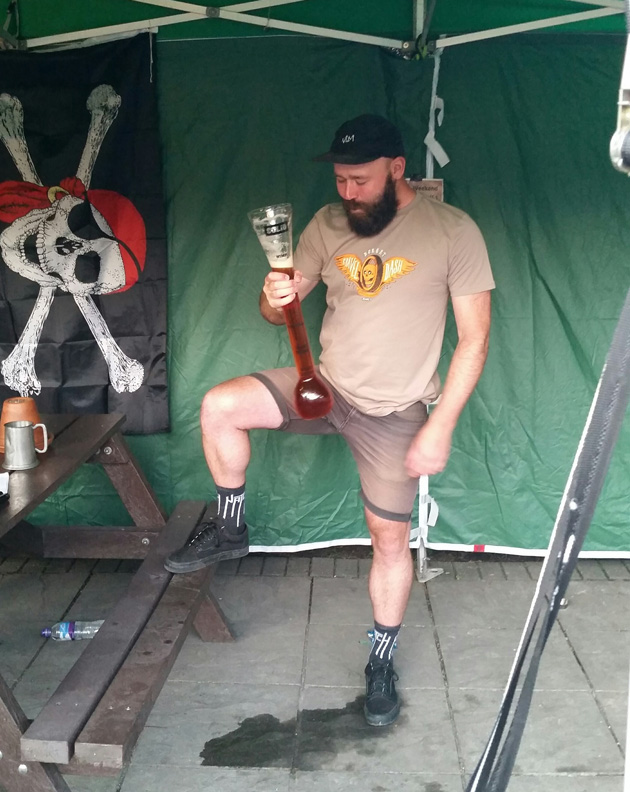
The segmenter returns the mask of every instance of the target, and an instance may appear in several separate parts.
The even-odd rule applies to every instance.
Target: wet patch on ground
[[[282,767],[305,771],[315,771],[323,769],[331,760],[347,751],[351,751],[361,756],[371,756],[375,754],[378,741],[387,737],[406,718],[402,715],[394,726],[386,728],[375,728],[366,724],[363,714],[364,695],[360,695],[341,708],[302,710],[296,718],[283,721],[267,713],[244,719],[237,729],[207,742],[200,754],[203,766],[236,767]]]

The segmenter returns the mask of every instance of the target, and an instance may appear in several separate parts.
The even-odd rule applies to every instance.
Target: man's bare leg
[[[375,726],[385,726],[394,722],[399,715],[400,705],[394,683],[398,679],[392,663],[392,653],[408,600],[413,580],[413,567],[409,546],[409,523],[384,519],[365,509],[366,519],[372,540],[373,560],[369,578],[369,590],[375,622],[372,648],[366,669],[366,696],[364,711],[367,722]]]
[[[244,485],[246,469],[249,463],[251,451],[248,430],[256,428],[265,429],[278,429],[283,420],[280,410],[269,390],[257,378],[246,376],[221,383],[207,392],[202,402],[200,415],[204,455],[215,484],[229,489]]]
[[[413,565],[409,545],[410,524],[381,518],[371,512],[366,507],[365,512],[366,520],[372,541],[373,553],[373,560],[369,576],[369,590],[375,621],[383,625],[394,626],[401,624],[409,597],[413,580]]]
[[[245,475],[251,454],[248,430],[255,428],[277,429],[283,422],[281,412],[269,390],[257,378],[246,376],[222,383],[209,391],[203,399],[201,410],[202,444],[207,463],[217,488],[217,500],[212,514],[208,513],[194,534],[185,545],[167,557],[164,565],[167,570],[174,573],[188,573],[220,561],[244,557],[249,551],[249,539],[244,517],[244,493]]]

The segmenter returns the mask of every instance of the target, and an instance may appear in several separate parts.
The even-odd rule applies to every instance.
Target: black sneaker
[[[165,560],[164,565],[165,569],[173,573],[185,573],[195,571],[220,561],[239,558],[248,554],[249,550],[248,532],[246,524],[240,534],[231,533],[216,515],[216,504],[212,504],[208,509],[196,532],[183,547],[169,555]]]
[[[400,705],[394,684],[399,678],[395,672],[391,661],[385,664],[368,663],[365,669],[366,681],[366,697],[364,707],[364,714],[368,724],[374,726],[387,726],[394,722],[400,713]]]

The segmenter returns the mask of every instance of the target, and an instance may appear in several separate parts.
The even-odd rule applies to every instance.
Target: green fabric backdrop
[[[622,38],[543,35],[502,39],[454,48],[443,55],[439,92],[446,102],[445,122],[436,134],[453,161],[437,175],[445,179],[447,201],[471,213],[486,237],[497,283],[490,355],[484,377],[457,427],[452,458],[446,471],[430,483],[442,513],[430,539],[448,544],[487,544],[528,549],[545,547],[620,308],[630,281],[630,183],[609,164],[608,144],[616,122],[616,102],[623,51]],[[408,175],[423,172],[433,61],[404,61],[373,47],[293,37],[159,43],[156,49],[169,232],[169,357],[172,433],[129,441],[168,510],[181,498],[208,498],[214,490],[201,453],[197,408],[208,386],[258,368],[291,364],[286,330],[269,326],[257,314],[257,300],[267,265],[245,215],[251,208],[277,201],[291,201],[297,234],[320,205],[336,197],[330,166],[310,162],[310,156],[327,148],[334,129],[345,119],[366,111],[384,112],[401,126],[408,148]],[[355,470],[349,453],[339,438],[308,438],[259,431],[252,433],[253,460],[248,473],[248,516],[254,543],[268,546],[338,541],[365,536]],[[88,467],[37,512],[37,521],[109,524],[126,518],[104,474]],[[626,527],[630,431],[625,426],[585,550],[630,550]],[[315,352],[324,296],[318,288],[303,305]],[[457,336],[450,321],[441,368],[444,373]]]

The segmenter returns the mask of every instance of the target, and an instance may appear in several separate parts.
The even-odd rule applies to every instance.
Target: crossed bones
[[[44,209],[34,209],[12,223],[0,236],[0,251],[9,268],[41,286],[32,312],[16,346],[0,367],[6,385],[24,396],[41,393],[41,384],[35,372],[34,360],[43,325],[49,313],[57,286],[71,294],[87,323],[106,361],[112,386],[119,392],[133,392],[141,386],[145,372],[140,362],[125,355],[117,344],[92,298],[91,294],[105,294],[121,289],[125,284],[124,267],[119,247],[111,244],[112,234],[107,222],[95,207],[91,207],[92,216],[104,236],[88,241],[74,235],[67,224],[70,212],[85,201],[56,187],[49,191],[51,206]],[[107,131],[116,117],[122,99],[110,85],[100,85],[91,92],[86,104],[91,118],[87,139],[76,174],[88,191],[94,165]],[[42,185],[29,153],[24,133],[22,105],[17,97],[0,93],[0,136],[24,181]],[[99,256],[99,273],[82,273],[77,266],[81,253]]]

